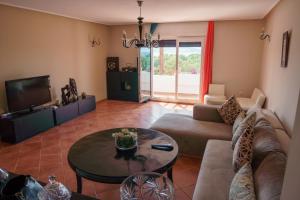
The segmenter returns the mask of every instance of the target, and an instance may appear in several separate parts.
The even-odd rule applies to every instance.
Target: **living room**
[[[256,116],[252,148],[252,189],[244,199],[298,199],[297,185],[300,176],[298,168],[300,106],[299,89],[300,84],[299,51],[299,2],[294,0],[214,1],[154,1],[146,0],[139,5],[135,0],[123,2],[117,1],[48,1],[0,0],[0,81],[0,108],[1,114],[0,131],[0,168],[11,173],[10,180],[3,181],[0,175],[0,196],[5,200],[4,189],[16,175],[30,175],[43,185],[48,183],[49,176],[54,176],[73,193],[71,199],[132,199],[121,194],[128,181],[140,172],[149,173],[156,172],[164,175],[157,177],[168,183],[169,193],[164,199],[240,199],[236,192],[243,189],[233,188],[242,170],[234,170],[237,166],[233,160],[236,145],[232,144],[234,122],[239,118],[248,119],[253,112]],[[232,111],[219,111],[232,100],[245,111],[245,116],[234,113],[234,121],[228,122],[224,117]],[[125,153],[117,147],[117,139],[123,134],[132,136],[136,146]],[[24,96],[21,84],[38,83],[35,88],[43,84],[44,94],[40,88]],[[204,95],[210,97],[213,85],[220,86],[223,99],[217,101],[214,96],[204,103]],[[245,99],[250,100],[257,88],[260,92],[258,97],[264,97],[259,109],[255,100],[253,107],[245,104]],[[263,169],[271,158],[274,170]],[[143,17],[142,31],[139,31],[137,17]],[[263,135],[270,132],[274,133],[271,139]],[[83,151],[88,154],[87,159],[79,159],[81,154],[87,156]],[[259,130],[264,133],[254,134]]]

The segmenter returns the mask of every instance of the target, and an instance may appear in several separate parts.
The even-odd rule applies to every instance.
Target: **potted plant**
[[[113,133],[113,135],[112,135],[115,139],[115,145],[117,149],[122,150],[128,150],[133,149],[137,147],[137,133],[136,129],[121,129],[121,131],[119,132]]]

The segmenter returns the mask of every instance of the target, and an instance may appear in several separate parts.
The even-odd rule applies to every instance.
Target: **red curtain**
[[[204,60],[204,64],[202,72],[201,95],[201,100],[203,104],[204,99],[204,95],[208,93],[209,84],[212,82],[212,69],[213,55],[214,37],[214,21],[209,21],[208,24],[208,29],[206,38]]]

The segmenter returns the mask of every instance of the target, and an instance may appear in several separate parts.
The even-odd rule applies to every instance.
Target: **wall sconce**
[[[261,41],[262,40],[268,39],[269,42],[270,40],[270,35],[265,32],[264,27],[261,32],[259,37]]]
[[[91,45],[91,47],[94,47],[102,45],[101,44],[101,43],[100,39],[95,40],[97,39],[94,38],[92,39],[91,40],[89,36],[89,41]]]

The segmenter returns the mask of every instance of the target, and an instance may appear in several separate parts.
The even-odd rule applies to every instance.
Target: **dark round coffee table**
[[[68,161],[72,169],[75,171],[77,180],[77,192],[82,193],[82,178],[102,183],[119,184],[126,178],[134,173],[143,172],[152,172],[163,173],[167,172],[168,177],[172,180],[172,168],[176,161],[178,153],[178,145],[172,138],[163,133],[149,129],[136,129],[138,133],[138,146],[136,149],[128,151],[120,151],[115,148],[114,138],[112,137],[112,133],[121,131],[119,129],[111,129],[98,132],[84,137],[75,143],[73,145],[70,149],[68,155]],[[172,151],[165,151],[152,149],[151,144],[172,144],[174,148]]]

